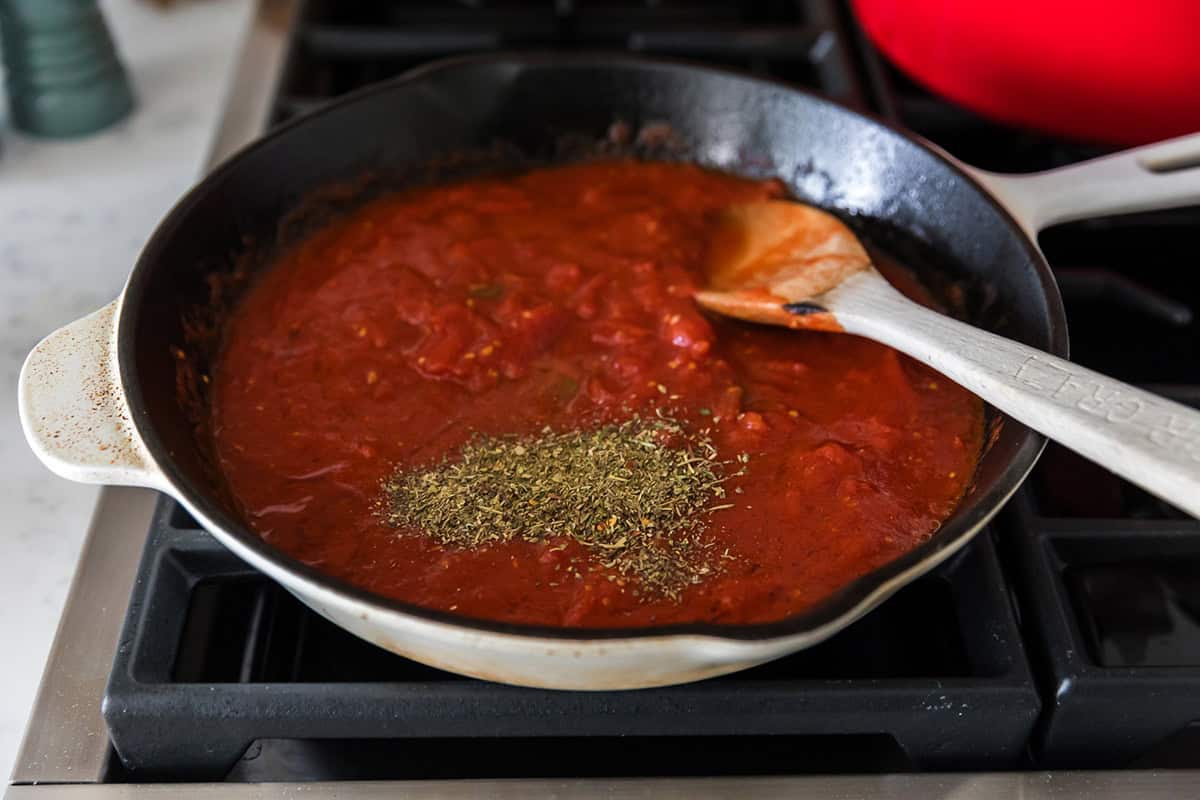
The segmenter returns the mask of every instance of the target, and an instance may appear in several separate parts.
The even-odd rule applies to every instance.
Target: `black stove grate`
[[[486,0],[417,0],[413,2],[343,3],[311,1],[296,32],[289,71],[275,110],[277,122],[313,109],[337,95],[366,84],[394,76],[438,58],[492,50],[595,49],[691,59],[745,70],[815,88],[841,102],[865,108],[862,82],[855,73],[830,0],[753,0],[733,3],[710,0],[617,0],[497,2]]]
[[[1200,703],[1200,523],[1053,444],[996,527],[1003,574],[989,535],[828,643],[767,666],[690,686],[629,693],[577,694],[523,690],[459,678],[386,653],[325,622],[221,548],[167,500],[155,518],[103,709],[121,761],[112,762],[116,777],[247,780],[861,772],[940,768],[1196,766]],[[347,91],[441,57],[497,49],[597,48],[665,55],[736,67],[806,86],[915,130],[975,166],[1012,172],[1045,169],[1104,153],[1103,148],[996,125],[930,95],[878,57],[841,0],[421,0],[364,4],[311,0],[301,17],[273,116],[277,122],[302,114]],[[1066,224],[1040,237],[1065,295],[1074,357],[1082,363],[1200,406],[1200,288],[1192,245],[1200,228],[1200,208]]]
[[[392,655],[322,620],[201,531],[173,501],[164,499],[157,512],[104,703],[104,717],[128,778],[278,780],[329,777],[416,777],[426,773],[481,777],[557,775],[567,762],[573,774],[641,776],[672,768],[697,774],[744,774],[764,772],[768,753],[775,772],[827,771],[833,763],[858,771],[946,768],[1003,768],[1018,765],[1040,708],[994,549],[986,535],[934,573],[907,587],[886,605],[822,645],[745,672],[692,685],[638,691],[589,693],[530,690],[466,679]],[[741,746],[727,746],[729,737],[749,737]],[[452,740],[454,746],[439,753],[437,740]],[[702,761],[681,758],[687,752],[704,754]]]
[[[1200,717],[1200,530],[1195,519],[1155,518],[1076,519],[1042,516],[1034,496],[1026,492],[1010,505],[1000,526],[1019,574],[1027,634],[1043,692],[1045,710],[1034,745],[1039,763],[1050,768],[1110,768],[1115,765],[1137,766],[1156,752],[1163,758],[1172,737],[1189,736],[1191,760],[1175,763],[1195,767],[1196,724]]]

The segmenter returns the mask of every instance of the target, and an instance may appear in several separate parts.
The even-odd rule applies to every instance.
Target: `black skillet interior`
[[[226,163],[191,191],[166,218],[145,248],[128,287],[119,335],[121,374],[140,433],[179,491],[226,530],[295,572],[318,575],[263,543],[239,522],[213,473],[196,424],[203,418],[203,383],[188,387],[203,370],[218,327],[195,311],[228,302],[238,285],[219,276],[257,269],[277,246],[332,209],[377,190],[468,174],[637,149],[654,157],[684,158],[744,175],[781,177],[797,197],[837,212],[867,241],[915,269],[930,288],[959,287],[958,312],[976,325],[1062,355],[1067,344],[1061,302],[1047,267],[1010,218],[956,168],[911,138],[817,97],[778,84],[702,67],[616,56],[501,55],[455,59],[358,92],[276,131]],[[972,493],[930,541],[896,561],[859,580],[818,608],[778,624],[737,627],[691,626],[687,629],[748,638],[798,631],[835,618],[888,578],[962,538],[1012,491],[1035,461],[1042,439],[1008,420],[981,461]],[[439,619],[452,617],[387,601],[326,577],[319,578],[364,600]],[[477,627],[549,634],[547,630],[452,618]]]

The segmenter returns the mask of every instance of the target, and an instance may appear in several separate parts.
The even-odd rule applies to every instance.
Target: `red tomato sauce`
[[[982,407],[977,397],[885,346],[848,335],[775,329],[708,316],[693,303],[712,213],[730,203],[781,194],[779,182],[747,180],[687,165],[615,161],[555,168],[398,194],[377,200],[297,245],[263,275],[232,314],[214,376],[212,429],[220,465],[246,521],[263,539],[309,565],[387,597],[476,617],[553,626],[638,626],[685,622],[743,623],[776,620],[810,607],[852,580],[916,547],[953,511],[970,480],[982,445]],[[477,433],[494,435],[591,426],[657,407],[698,428],[709,427],[723,459],[749,453],[747,472],[725,484],[735,507],[710,514],[709,532],[731,555],[722,570],[675,601],[636,594],[599,571],[565,578],[564,562],[588,556],[576,548],[516,541],[474,550],[443,549],[417,532],[398,532],[380,521],[374,509],[382,480],[394,470],[427,467]]]

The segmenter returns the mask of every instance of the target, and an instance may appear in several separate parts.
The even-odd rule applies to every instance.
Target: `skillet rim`
[[[532,67],[584,68],[591,67],[701,73],[771,86],[802,97],[806,101],[867,122],[925,151],[970,185],[1005,221],[1029,259],[1047,305],[1048,353],[1067,357],[1066,313],[1055,278],[1039,249],[1004,206],[943,149],[872,114],[844,106],[818,94],[777,79],[691,61],[598,50],[568,53],[542,50],[477,53],[437,60],[338,97],[316,110],[279,125],[236,152],[187,191],[165,215],[143,247],[121,296],[117,333],[117,357],[121,384],[137,431],[176,500],[194,514],[216,523],[214,537],[228,536],[276,568],[384,614],[403,614],[414,619],[484,633],[563,642],[664,639],[687,636],[744,644],[760,643],[827,630],[834,632],[852,623],[899,589],[928,572],[968,544],[1020,488],[1046,445],[1046,437],[1004,415],[1004,420],[1025,436],[988,493],[964,496],[960,503],[965,515],[913,549],[859,577],[805,611],[772,622],[731,624],[693,623],[641,627],[587,628],[520,624],[454,614],[385,597],[315,569],[263,540],[209,499],[176,466],[167,447],[152,425],[138,377],[134,341],[144,291],[167,240],[186,222],[194,206],[253,153],[311,121],[372,96],[427,79],[430,75],[477,65],[512,65],[517,72]]]

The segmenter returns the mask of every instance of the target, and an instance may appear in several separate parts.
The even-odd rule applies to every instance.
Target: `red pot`
[[[1093,0],[852,0],[853,7],[868,36],[895,65],[925,87],[967,108],[996,120],[1074,138],[1119,144],[1145,143],[1200,130],[1200,0],[1143,0],[1137,3]]]

